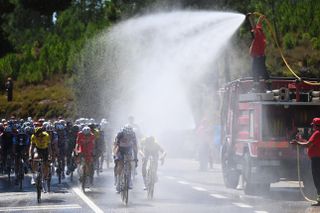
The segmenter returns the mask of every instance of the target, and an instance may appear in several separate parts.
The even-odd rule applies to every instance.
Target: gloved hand
[[[246,14],[246,18],[247,18],[253,14],[249,12],[249,13]]]

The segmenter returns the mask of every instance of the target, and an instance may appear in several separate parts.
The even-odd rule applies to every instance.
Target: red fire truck
[[[317,79],[309,79],[299,80],[291,78],[272,78],[266,81],[260,81],[259,84],[262,92],[250,92],[253,85],[252,79],[238,79],[227,84],[222,91],[221,134],[221,160],[224,182],[226,187],[231,188],[236,188],[239,183],[240,175],[242,175],[243,183],[243,187],[246,194],[255,194],[268,191],[271,183],[287,180],[295,181],[298,180],[297,169],[297,148],[289,143],[299,131],[307,140],[311,133],[310,123],[314,117],[320,117],[320,86],[316,85]],[[304,185],[304,190],[309,194],[315,193],[311,174],[310,163],[306,154],[306,150],[300,148],[301,168],[301,174]]]

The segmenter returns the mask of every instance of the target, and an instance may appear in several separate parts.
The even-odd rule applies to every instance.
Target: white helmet
[[[82,133],[86,135],[89,135],[91,133],[91,129],[87,126],[86,126],[82,128]]]

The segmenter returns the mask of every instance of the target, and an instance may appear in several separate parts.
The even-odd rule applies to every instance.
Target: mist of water
[[[191,107],[191,101],[188,92],[206,72],[215,72],[212,62],[216,60],[244,19],[244,15],[235,13],[202,11],[178,11],[166,13],[159,13],[130,19],[120,23],[101,36],[106,46],[102,59],[102,63],[100,67],[100,72],[107,72],[110,77],[105,83],[104,94],[105,100],[111,103],[111,122],[120,125],[126,123],[128,115],[133,115],[145,134],[157,134],[169,129],[173,130],[194,128],[195,122]]]

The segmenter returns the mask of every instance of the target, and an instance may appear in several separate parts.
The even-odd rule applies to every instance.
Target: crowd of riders
[[[114,161],[114,170],[116,190],[119,193],[119,175],[123,166],[123,161],[124,155],[130,155],[134,163],[132,175],[137,173],[135,169],[138,165],[138,155],[141,160],[143,179],[145,184],[146,162],[151,155],[158,159],[163,160],[166,154],[162,148],[157,143],[154,137],[143,137],[138,127],[134,122],[133,117],[129,117],[128,122],[114,137],[109,123],[106,119],[102,119],[98,124],[94,119],[80,118],[74,121],[70,121],[60,117],[54,120],[47,120],[42,118],[34,120],[30,117],[26,119],[17,119],[12,116],[9,120],[2,119],[0,123],[0,175],[6,175],[15,177],[14,182],[18,186],[18,172],[22,165],[24,173],[31,173],[31,185],[35,184],[36,159],[42,159],[44,165],[43,174],[45,183],[51,174],[59,176],[59,181],[69,175],[71,176],[80,163],[80,159],[84,159],[85,165],[89,170],[90,183],[92,184],[95,172],[102,172],[104,162],[106,162],[108,168],[112,157]],[[42,184],[45,186],[42,191],[47,192],[47,184]],[[21,166],[18,162],[24,162]],[[132,183],[130,183],[130,188],[132,187]],[[141,146],[138,145],[141,141]]]
[[[102,173],[104,158],[108,158],[106,160],[107,164],[111,158],[111,141],[106,140],[105,134],[111,135],[107,120],[103,118],[99,124],[94,119],[82,118],[73,121],[67,121],[60,117],[55,120],[46,120],[42,118],[37,120],[31,118],[23,119],[18,119],[12,117],[9,119],[2,119],[0,123],[0,175],[6,174],[10,177],[13,173],[17,174],[19,168],[18,159],[23,159],[23,163],[24,173],[32,173],[31,184],[35,184],[35,167],[34,158],[41,158],[44,163],[44,179],[48,179],[49,170],[49,166],[53,165],[55,173],[60,175],[62,180],[77,168],[77,157],[81,155],[85,157],[85,159],[91,163],[92,172],[97,171]],[[92,144],[91,148],[87,148],[86,140],[83,139],[88,135],[91,135]],[[14,184],[18,184],[17,175],[15,176]]]

